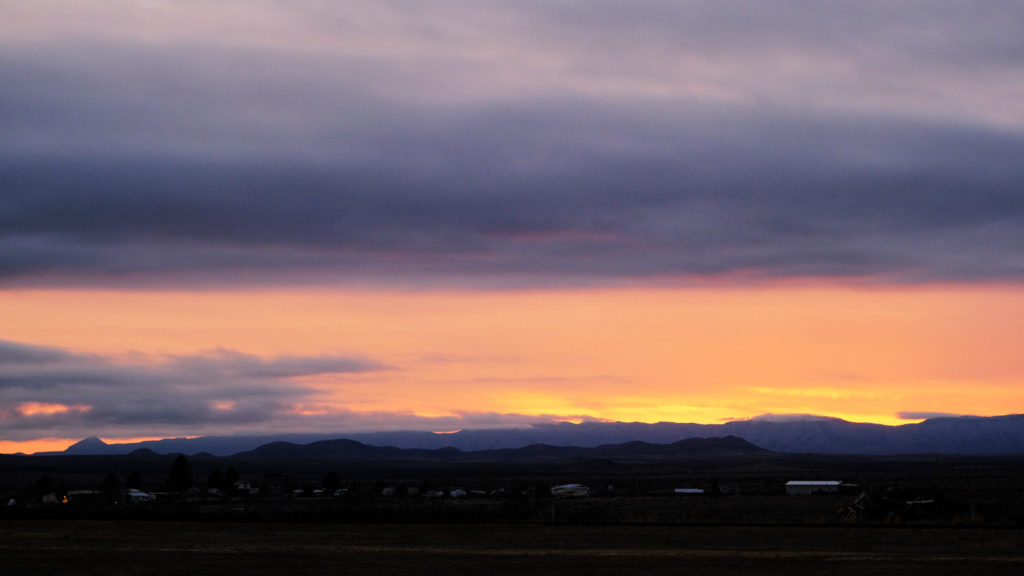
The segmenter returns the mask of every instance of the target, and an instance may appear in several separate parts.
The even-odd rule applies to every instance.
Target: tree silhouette
[[[321,485],[327,494],[332,494],[340,488],[341,484],[341,479],[337,473],[332,471],[326,474],[323,479]]]
[[[225,478],[224,474],[220,468],[215,468],[207,478],[207,488],[223,491],[225,484]]]
[[[125,480],[125,485],[127,488],[140,489],[142,484],[142,479],[140,473],[134,469],[130,471]]]
[[[121,494],[121,481],[114,473],[109,473],[98,486],[99,490],[102,494],[105,500],[116,505]]]
[[[40,476],[36,482],[35,487],[36,492],[40,495],[50,492],[54,489],[54,483],[49,475],[44,474]]]
[[[186,457],[183,454],[176,457],[168,473],[168,486],[170,490],[175,491],[183,492],[192,486],[192,472],[191,467]]]
[[[236,489],[235,487],[240,477],[238,471],[234,466],[230,466],[225,473],[224,482],[225,487],[224,490],[227,494],[232,495],[235,493]]]

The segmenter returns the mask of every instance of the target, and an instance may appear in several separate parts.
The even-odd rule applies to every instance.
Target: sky
[[[1024,413],[1024,61],[1024,5],[1019,2],[876,1],[546,1],[0,0],[0,452],[60,449],[91,434],[110,441],[219,434],[492,428],[587,420],[717,423],[767,414],[811,414],[895,425],[940,415]]]

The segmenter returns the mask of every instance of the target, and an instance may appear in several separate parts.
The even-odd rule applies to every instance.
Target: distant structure
[[[552,496],[559,497],[584,497],[590,495],[590,488],[584,485],[583,484],[572,484],[565,484],[552,487],[551,492]]]
[[[129,502],[136,503],[152,502],[156,499],[154,495],[135,489],[129,489],[126,493],[126,497]]]
[[[838,492],[840,488],[841,482],[832,480],[794,480],[786,483],[786,491],[788,495],[805,495],[821,493],[831,493]]]

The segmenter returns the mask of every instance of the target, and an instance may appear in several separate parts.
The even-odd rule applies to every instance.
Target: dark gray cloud
[[[318,430],[328,434],[372,430],[441,430],[518,427],[584,417],[464,411],[442,416],[424,416],[400,409],[393,411],[357,411],[337,405],[296,378],[313,375],[334,375],[334,389],[344,390],[344,378],[393,368],[364,358],[322,355],[306,357],[288,356],[267,359],[230,350],[216,350],[201,354],[171,357],[82,355],[58,349],[0,340],[0,437],[8,441],[100,435],[108,438],[150,436],[176,437],[203,434],[245,434],[255,430],[280,432]]]
[[[76,354],[60,349],[0,341],[0,416],[0,434],[8,441],[49,435],[55,437],[81,434],[82,429],[111,436],[149,434],[188,435],[204,430],[251,426],[282,426],[295,418],[294,406],[314,400],[318,392],[294,379],[312,375],[350,375],[390,369],[380,363],[357,357],[322,355],[307,357],[290,356],[266,359],[225,349],[192,356],[126,358]]]
[[[0,365],[7,366],[29,365],[33,367],[58,363],[71,359],[72,355],[62,350],[50,347],[29,345],[15,342],[0,340]]]
[[[0,284],[229,284],[329,282],[444,282],[560,284],[741,274],[751,277],[826,276],[897,282],[1012,280],[1024,276],[1024,74],[1021,5],[906,2],[898,5],[804,2],[762,8],[739,2],[651,3],[478,3],[399,9],[367,2],[334,7],[302,3],[182,4],[160,16],[128,6],[113,20],[73,12],[63,19],[39,8],[19,7],[1,37],[0,154],[5,199],[0,206]],[[201,10],[219,10],[198,26],[189,13]]]
[[[237,377],[257,379],[275,379],[341,373],[356,373],[388,369],[385,365],[365,359],[327,355],[322,355],[306,357],[290,356],[277,357],[269,360],[261,357],[229,350],[219,350],[214,354],[198,356],[175,357],[168,364],[171,370],[198,374],[219,373]]]

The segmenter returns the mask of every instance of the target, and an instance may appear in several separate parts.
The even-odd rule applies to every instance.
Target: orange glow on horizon
[[[40,452],[56,452],[64,450],[73,444],[81,440],[81,438],[69,439],[71,438],[41,438],[27,441],[10,441],[0,440],[0,454],[14,454],[18,453],[29,454]]]
[[[782,285],[765,287],[629,288],[517,292],[391,291],[309,289],[230,292],[8,290],[0,301],[3,335],[6,340],[116,358],[158,358],[228,349],[265,358],[335,354],[372,359],[387,369],[301,377],[301,384],[317,392],[296,403],[291,415],[325,417],[342,412],[354,414],[392,413],[444,419],[470,413],[516,414],[573,421],[578,419],[718,423],[770,413],[818,414],[862,422],[905,424],[897,412],[916,411],[990,415],[1024,412],[1024,359],[1017,348],[1024,339],[1024,288],[1012,286],[851,287],[826,284]],[[35,413],[54,415],[61,405],[39,401]],[[226,399],[214,408],[230,411],[235,405]]]
[[[29,454],[44,452],[62,452],[72,445],[82,440],[84,438],[41,438],[25,441],[12,441],[0,440],[0,454],[14,454],[18,453]],[[101,438],[106,444],[113,444],[132,443],[159,440],[163,437],[138,437],[112,438]]]

